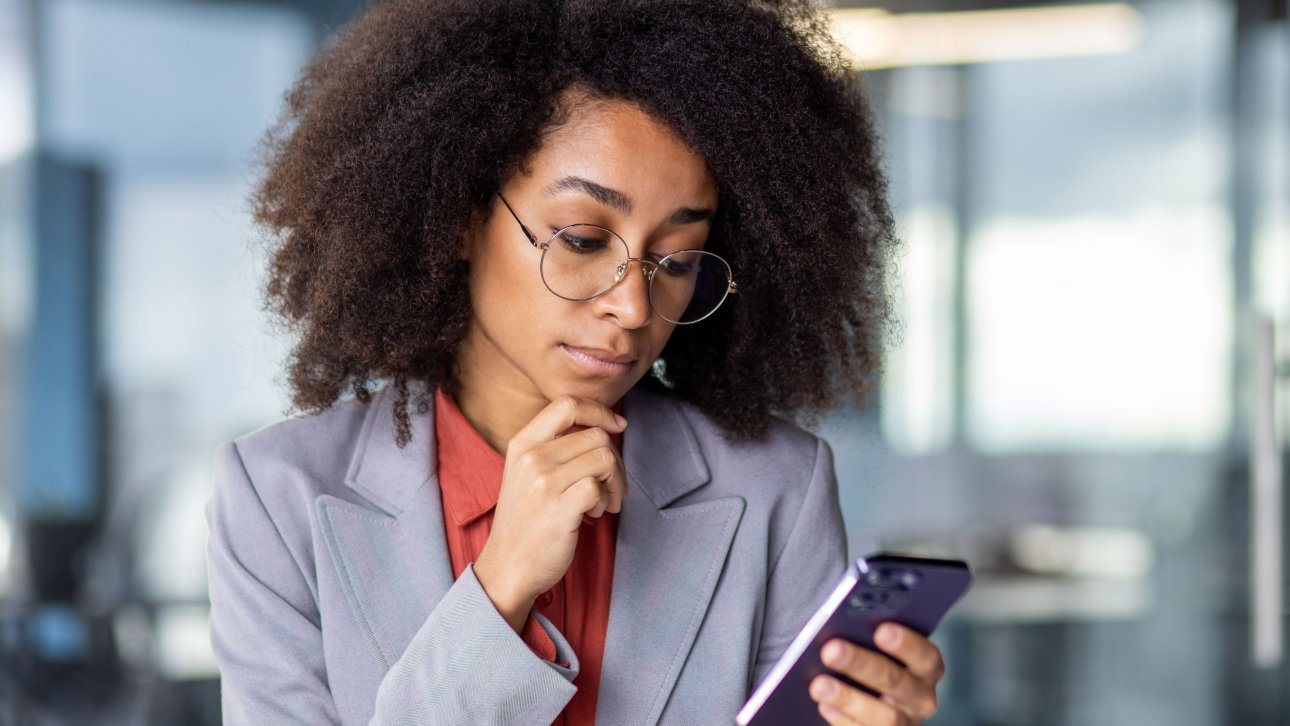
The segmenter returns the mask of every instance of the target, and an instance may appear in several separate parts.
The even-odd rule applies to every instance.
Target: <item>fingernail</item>
[[[833,697],[837,691],[837,685],[833,680],[825,678],[818,678],[815,683],[816,694],[819,699],[828,699]]]
[[[828,704],[820,704],[819,709],[822,715],[830,719],[835,719],[841,716],[841,712],[835,708]]]
[[[885,624],[879,628],[877,635],[879,644],[888,647],[895,647],[900,641],[900,634],[898,629],[891,625]]]
[[[615,414],[615,419],[619,426],[625,428],[627,425],[627,420],[622,416],[618,414]]]
[[[846,653],[844,648],[837,641],[832,641],[825,646],[822,655],[824,660],[828,665],[839,666],[844,664],[846,659]]]

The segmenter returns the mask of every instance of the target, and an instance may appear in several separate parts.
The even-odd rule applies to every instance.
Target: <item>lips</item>
[[[602,348],[582,348],[561,344],[560,348],[579,370],[581,374],[602,377],[614,378],[629,375],[634,368],[635,356],[617,354]]]
[[[618,364],[628,364],[636,361],[638,357],[630,355],[621,355],[607,349],[573,346],[565,344],[564,346],[570,350],[599,360],[604,362]]]

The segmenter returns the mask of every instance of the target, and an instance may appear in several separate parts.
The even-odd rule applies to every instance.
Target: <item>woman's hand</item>
[[[892,622],[882,623],[875,633],[875,644],[908,665],[903,667],[883,655],[841,639],[830,640],[822,650],[822,659],[825,666],[877,691],[881,696],[875,697],[837,679],[824,675],[817,676],[810,684],[810,695],[819,705],[820,714],[831,724],[850,726],[858,724],[892,726],[918,725],[937,710],[936,684],[944,677],[945,665],[939,649],[921,634]]]
[[[627,423],[604,404],[588,398],[564,396],[550,402],[508,442],[502,483],[488,540],[474,564],[475,573],[486,593],[518,633],[537,595],[552,587],[566,573],[572,561],[584,513],[597,518],[606,511],[618,512],[627,493],[626,470],[608,432],[620,433]]]

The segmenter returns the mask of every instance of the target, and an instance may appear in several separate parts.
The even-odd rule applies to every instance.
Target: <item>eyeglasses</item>
[[[501,195],[497,195],[517,221],[532,245],[542,250],[540,274],[548,290],[567,301],[586,301],[605,294],[626,277],[631,261],[639,262],[647,281],[648,297],[652,309],[664,319],[676,324],[688,324],[698,322],[714,313],[729,295],[739,292],[729,264],[717,254],[700,250],[681,250],[667,255],[656,261],[631,257],[627,243],[613,231],[597,225],[575,224],[558,229],[545,243],[540,243]]]

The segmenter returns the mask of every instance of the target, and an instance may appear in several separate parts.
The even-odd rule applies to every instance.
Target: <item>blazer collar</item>
[[[655,723],[665,708],[712,600],[747,502],[739,495],[680,504],[676,501],[707,483],[710,473],[693,430],[672,400],[635,388],[623,400],[623,414],[630,422],[623,436],[623,455],[631,488],[619,516],[611,600],[597,707],[597,723]],[[385,514],[324,494],[316,502],[322,535],[343,581],[362,583],[345,589],[346,599],[383,670],[373,676],[377,681],[402,654],[454,580],[445,541],[442,505],[435,468],[433,408],[412,415],[413,442],[401,450],[394,443],[392,392],[381,391],[370,404],[344,481]]]
[[[433,396],[428,397],[429,406],[423,413],[410,406],[412,440],[402,450],[396,445],[393,413],[394,391],[388,386],[376,393],[367,409],[345,479],[346,484],[391,516],[398,517],[430,482],[437,484],[437,453],[435,449]],[[640,491],[657,508],[662,509],[707,482],[710,474],[693,430],[674,402],[661,395],[634,386],[623,398],[622,413],[630,421],[623,435],[623,457],[630,485]],[[424,391],[424,383],[410,383],[411,398]]]
[[[403,449],[395,444],[394,392],[389,385],[376,393],[368,404],[345,478],[345,484],[395,518],[402,513],[413,496],[434,478],[437,460],[435,453],[433,399],[425,413],[418,413],[414,406],[409,409],[412,439]],[[411,398],[425,390],[423,384],[417,382],[409,385]]]

